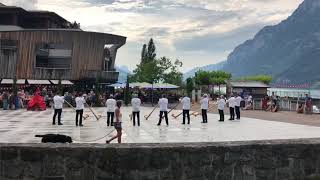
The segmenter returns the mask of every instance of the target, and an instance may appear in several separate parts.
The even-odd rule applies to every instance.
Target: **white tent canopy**
[[[157,83],[152,85],[152,84],[144,82],[142,83],[134,82],[136,83],[130,83],[129,86],[130,88],[134,88],[136,87],[144,89],[153,89],[151,88],[156,89],[176,89],[180,87],[172,84],[164,83]],[[113,84],[109,85],[110,87],[121,88],[125,88],[126,86],[126,84],[124,83],[115,83],[117,84]]]
[[[34,85],[32,84],[39,85],[50,85],[52,84],[48,81],[50,80],[33,80],[29,79],[27,80],[29,84]]]
[[[64,85],[73,85],[73,83],[71,81],[67,80],[61,80],[61,84]],[[59,80],[51,80],[49,81],[55,85],[57,85],[59,82]]]
[[[13,79],[2,79],[1,84],[13,84]],[[17,82],[15,83],[20,84],[25,84],[25,80],[23,79],[17,79]]]

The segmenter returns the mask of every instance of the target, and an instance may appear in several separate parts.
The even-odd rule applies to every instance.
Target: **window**
[[[63,44],[59,44],[51,43],[49,44],[41,44],[37,46],[36,51],[36,67],[41,68],[64,69],[69,69],[71,68],[72,50],[65,45]]]
[[[104,63],[104,71],[110,71],[111,69],[112,63],[112,59],[110,51],[106,46],[105,48]]]

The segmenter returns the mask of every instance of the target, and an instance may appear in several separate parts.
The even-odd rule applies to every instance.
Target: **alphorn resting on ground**
[[[97,115],[87,103],[85,104],[87,105],[89,109],[95,117],[98,122],[101,118],[103,116],[101,115]]]
[[[208,108],[207,112],[208,110],[208,112],[214,109],[216,104],[218,103],[212,103],[214,104],[209,104],[209,106],[212,105],[212,106]],[[191,115],[197,117],[197,116],[203,114],[200,112],[194,111],[194,112],[189,115]]]
[[[85,120],[91,116],[89,114],[85,114],[83,117],[84,121]],[[65,101],[67,105],[71,107],[71,109],[72,107],[75,112],[76,110],[69,102]]]
[[[176,119],[178,117],[182,115],[184,113],[182,112],[177,115],[173,114],[171,116]],[[192,109],[193,105],[189,108]]]
[[[158,106],[159,105],[155,106],[153,110],[147,115],[144,116],[145,120],[148,120],[152,114]]]

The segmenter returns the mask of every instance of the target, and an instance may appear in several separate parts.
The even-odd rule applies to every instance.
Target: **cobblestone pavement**
[[[149,120],[145,120],[143,116],[151,112],[152,108],[148,107],[142,107],[141,114],[141,127],[134,127],[128,116],[132,107],[125,107],[122,109],[123,117],[123,143],[148,143],[201,142],[232,141],[266,140],[275,139],[317,138],[320,137],[320,127],[317,127],[270,121],[248,118],[242,118],[241,121],[232,121],[218,122],[218,114],[208,114],[208,124],[201,124],[201,116],[195,117],[191,116],[191,125],[182,125],[182,116],[175,119],[169,115],[169,126],[166,126],[164,120],[161,126],[156,126],[158,119],[158,109],[152,114]],[[60,126],[51,124],[53,112],[52,109],[40,112],[36,112],[23,110],[11,111],[4,111],[0,110],[0,143],[36,143],[40,142],[40,138],[33,137],[37,134],[57,133],[71,136],[76,143],[105,143],[106,138],[104,136],[108,138],[115,134],[114,128],[106,126],[105,108],[94,108],[95,112],[103,116],[98,122],[88,108],[84,114],[91,115],[88,119],[84,121],[84,127],[75,127],[75,112],[71,109],[64,109],[63,114],[62,121],[64,125]],[[179,111],[174,111],[173,114],[181,113]],[[229,119],[229,115],[226,115],[225,119]]]

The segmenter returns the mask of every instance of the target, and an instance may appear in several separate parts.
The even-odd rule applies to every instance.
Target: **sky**
[[[46,10],[55,12],[69,21],[76,21],[80,23],[83,30],[109,33],[125,36],[127,37],[127,43],[118,50],[116,65],[120,66],[125,65],[132,71],[140,61],[141,50],[144,43],[148,43],[149,39],[153,38],[156,45],[158,57],[165,56],[174,60],[177,59],[181,60],[184,64],[181,70],[184,72],[192,68],[220,62],[227,59],[228,54],[238,45],[247,40],[253,38],[256,33],[262,28],[267,25],[274,25],[287,18],[299,5],[304,0],[0,0],[0,2],[9,5],[19,6],[29,10]]]

